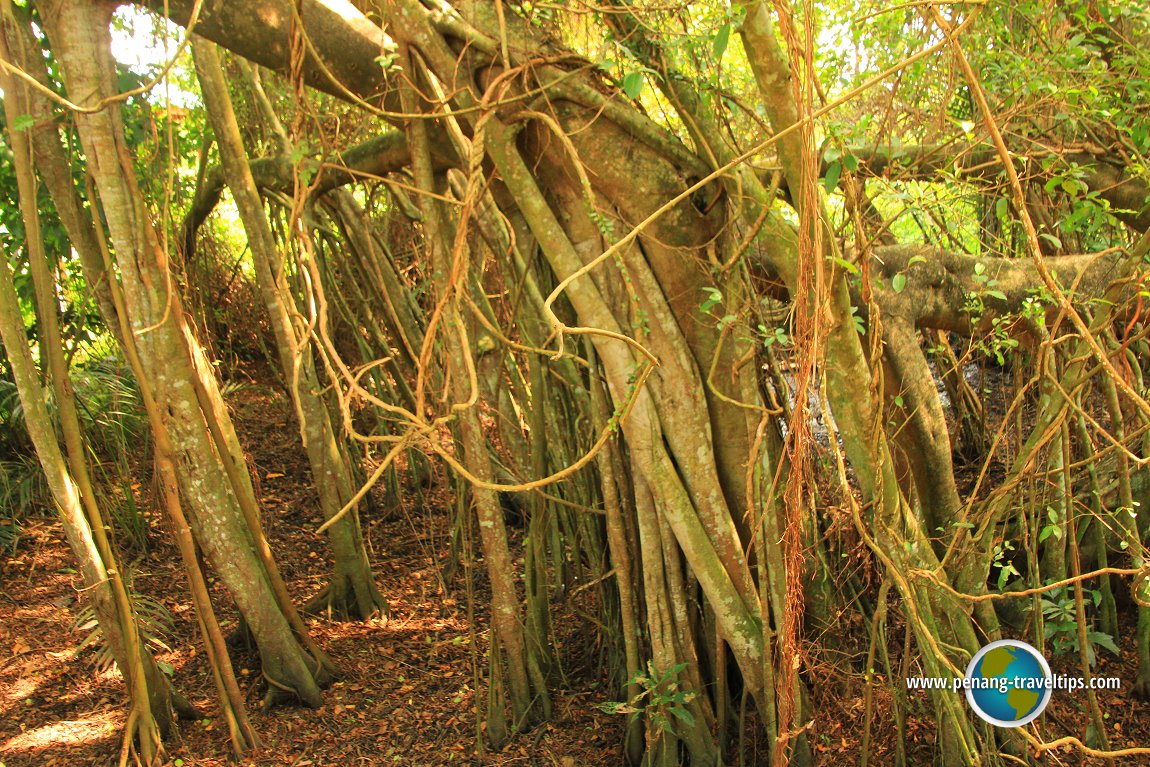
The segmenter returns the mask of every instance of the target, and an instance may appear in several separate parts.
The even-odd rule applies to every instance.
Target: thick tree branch
[[[294,167],[289,157],[281,155],[250,161],[250,167],[257,186],[261,190],[292,194],[294,190],[294,170],[297,166],[302,174],[312,174],[314,180],[311,192],[316,198],[334,189],[363,179],[378,178],[403,169],[409,164],[410,156],[404,134],[398,131],[390,131],[349,149],[342,154],[338,162],[323,162],[307,158]],[[216,206],[225,185],[221,169],[217,166],[208,171],[183,222],[181,239],[185,254],[193,252],[195,233]],[[446,158],[433,153],[433,160],[439,168],[449,167]]]
[[[980,297],[984,307],[980,322],[1022,312],[1026,299],[1041,296],[1043,284],[1030,260],[972,256],[964,253],[917,245],[896,245],[875,248],[869,262],[874,300],[878,303],[885,318],[923,329],[937,329],[966,335],[978,329],[966,307],[969,298]],[[1122,264],[1127,255],[1122,251],[1108,251],[1100,254],[1084,254],[1048,259],[1048,268],[1075,301],[1104,295],[1112,282],[1123,277]],[[759,275],[772,284],[764,288],[781,300],[788,300],[781,278],[771,270],[765,258],[758,261]],[[857,280],[850,280],[851,300],[865,319],[867,312],[866,302],[861,296]],[[892,288],[893,278],[900,273],[907,279],[898,292]],[[1134,296],[1137,280],[1131,280],[1129,295]]]
[[[294,5],[298,11],[306,37],[301,37],[305,50],[300,71],[306,84],[345,100],[353,96],[378,105],[382,96],[384,108],[399,112],[398,98],[382,63],[395,49],[394,43],[383,30],[345,0],[303,0],[299,4],[283,0],[258,0],[254,2],[230,2],[226,0],[203,0],[195,27],[195,32],[244,58],[286,76],[291,72]],[[196,0],[143,0],[138,3],[186,28],[196,4]]]
[[[1022,312],[1026,299],[1041,295],[1043,284],[1031,260],[971,256],[963,253],[920,246],[890,246],[876,249],[871,260],[872,280],[881,287],[875,292],[885,314],[910,322],[921,328],[933,328],[963,333],[972,332],[972,316],[964,309],[970,297],[979,296],[985,307],[984,318]],[[1048,267],[1059,283],[1075,296],[1102,296],[1112,281],[1122,276],[1119,269],[1124,257],[1122,251],[1110,251],[1100,254],[1077,255],[1048,260]],[[905,287],[898,293],[890,287],[896,273],[906,276]],[[866,305],[855,295],[856,305]]]
[[[954,143],[911,146],[855,146],[848,149],[859,161],[858,173],[864,176],[928,180],[946,173],[975,184],[998,181],[1002,170],[996,149],[991,144],[980,144],[964,148]],[[1053,172],[1067,171],[1075,167],[1075,177],[1109,203],[1117,218],[1140,232],[1150,229],[1150,188],[1144,178],[1131,175],[1125,163],[1098,147],[1093,150],[1078,150],[1058,153]],[[1032,179],[1045,183],[1054,173],[1042,169],[1042,161],[1055,155],[1048,153],[1044,155],[1030,154],[1018,157],[1018,162],[1027,164],[1025,171]],[[824,160],[821,172],[825,174],[828,164]]]

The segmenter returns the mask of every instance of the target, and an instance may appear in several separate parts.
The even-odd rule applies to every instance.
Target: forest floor
[[[373,509],[364,514],[364,532],[381,589],[391,607],[388,621],[345,622],[312,618],[311,632],[343,672],[318,710],[283,706],[264,713],[258,706],[262,687],[254,654],[238,653],[235,664],[263,747],[242,764],[298,767],[340,765],[474,765],[478,767],[577,767],[621,764],[622,716],[602,712],[595,705],[618,699],[584,623],[568,604],[553,606],[566,684],[555,692],[552,720],[516,737],[498,751],[478,752],[475,679],[486,676],[486,584],[479,567],[473,582],[474,623],[470,619],[463,576],[443,581],[450,548],[450,496],[444,483],[433,484],[420,503],[407,498],[387,502],[380,488]],[[40,767],[117,764],[124,716],[122,682],[116,672],[97,668],[95,647],[84,647],[78,575],[58,524],[47,519],[28,521],[16,553],[0,559],[0,767]],[[321,588],[328,563],[325,543],[313,533],[321,521],[289,408],[280,392],[252,384],[231,394],[236,422],[257,478],[267,534],[289,587],[300,602]],[[182,725],[167,745],[172,765],[230,765],[226,725],[214,718],[215,690],[202,654],[177,552],[155,522],[149,550],[133,567],[134,589],[163,605],[174,617],[156,657],[171,666],[174,682],[208,718]],[[857,765],[867,711],[862,673],[843,673],[833,664],[812,664],[808,678],[816,718],[808,731],[818,765]],[[1130,650],[1121,659],[1105,656],[1097,673],[1122,677],[1122,690],[1100,694],[1112,748],[1150,744],[1150,705],[1132,698],[1135,662]],[[897,738],[890,687],[876,687],[872,702],[871,765],[893,765]],[[905,732],[908,765],[928,764],[935,733],[924,698],[911,701]],[[1056,695],[1045,719],[1044,736],[1083,735],[1084,696]],[[225,630],[235,626],[235,613],[217,585],[214,595]],[[865,638],[869,632],[858,615],[837,629],[841,637]],[[762,742],[745,742],[744,765],[767,764]],[[887,643],[894,658],[901,657],[904,629],[892,620]],[[1050,765],[1087,763],[1061,749],[1046,758]],[[845,640],[841,650],[854,661],[867,647]],[[152,500],[148,487],[135,489],[144,504]],[[1144,756],[1114,764],[1145,764]]]

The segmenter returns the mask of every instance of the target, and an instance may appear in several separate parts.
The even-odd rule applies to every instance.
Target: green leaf
[[[700,304],[700,310],[706,312],[721,302],[723,298],[721,291],[713,287],[706,287],[702,289],[707,294],[707,298]]]
[[[1144,151],[1150,149],[1150,125],[1144,123],[1140,123],[1132,128],[1131,133],[1132,140],[1135,145]]]
[[[28,130],[34,125],[35,121],[31,115],[27,114],[21,114],[12,119],[10,127],[12,131],[21,132]]]
[[[833,193],[837,186],[841,175],[842,165],[840,161],[835,161],[828,166],[826,174],[822,181],[824,189],[828,195]]]
[[[846,260],[839,257],[833,257],[833,262],[852,275],[856,275],[859,274],[859,268],[854,264]]]
[[[731,28],[730,23],[725,23],[719,29],[715,35],[711,45],[715,59],[721,59],[728,45],[730,36]]]
[[[644,83],[644,74],[640,71],[629,72],[623,79],[622,87],[626,95],[632,99],[637,99],[642,91]]]
[[[695,719],[689,710],[676,706],[670,708],[670,712],[677,718],[689,727],[693,727],[695,723]]]
[[[891,283],[892,289],[897,293],[901,293],[906,288],[907,279],[904,273],[896,273],[892,278]]]
[[[1088,638],[1092,643],[1102,647],[1116,656],[1120,656],[1119,649],[1111,636],[1102,632],[1092,631],[1088,633]]]
[[[1056,248],[1061,249],[1062,245],[1061,240],[1056,236],[1052,234],[1043,232],[1045,233],[1039,233],[1039,237],[1047,241]]]
[[[292,165],[299,165],[308,154],[309,148],[306,140],[293,145],[289,154],[290,161]]]
[[[393,52],[385,55],[380,55],[375,58],[376,63],[386,72],[391,72],[398,69],[398,53]]]

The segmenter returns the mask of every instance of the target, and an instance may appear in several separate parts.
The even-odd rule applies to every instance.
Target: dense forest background
[[[103,0],[0,0],[0,243],[0,681],[0,764],[284,764],[983,765],[1144,764],[1150,752],[1150,413],[1145,376],[1150,372],[1150,9],[1133,0],[1013,0],[1001,3],[678,2],[477,0],[158,0],[123,6]],[[907,677],[961,677],[978,648],[1003,637],[1031,642],[1061,675],[1121,678],[1118,690],[1055,692],[1047,713],[1021,728],[996,728],[975,715],[959,692],[908,690]]]

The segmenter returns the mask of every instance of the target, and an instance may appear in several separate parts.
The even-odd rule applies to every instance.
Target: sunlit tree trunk
[[[237,603],[259,646],[264,674],[270,686],[269,701],[287,694],[314,706],[321,704],[320,687],[329,676],[317,649],[303,646],[311,641],[294,615],[258,528],[251,519],[254,500],[245,467],[236,465],[238,445],[204,357],[183,318],[180,296],[168,268],[167,255],[139,189],[130,152],[125,142],[110,50],[110,6],[87,2],[44,2],[39,7],[54,49],[62,64],[71,100],[92,110],[75,114],[82,144],[103,205],[140,358],[171,433],[181,488],[193,512],[192,522],[200,545]]]
[[[219,147],[224,172],[248,236],[260,291],[272,326],[282,373],[291,397],[325,520],[333,520],[353,498],[352,480],[320,390],[309,337],[297,334],[295,302],[286,280],[284,261],[278,250],[245,155],[223,72],[213,44],[198,38],[192,44],[204,99]],[[387,606],[377,588],[364,546],[357,512],[354,507],[326,529],[335,561],[335,571],[323,592],[309,605],[309,611],[332,610],[337,614],[368,618],[387,611]]]
[[[105,547],[98,545],[88,511],[93,512],[96,526],[104,525],[97,508],[85,509],[80,489],[57,442],[56,431],[47,409],[45,396],[24,333],[24,325],[9,266],[4,262],[0,267],[0,336],[11,367],[24,413],[24,422],[35,448],[53,497],[58,507],[65,534],[75,556],[104,638],[126,682],[130,704],[130,714],[125,736],[129,740],[138,737],[138,752],[145,765],[154,763],[163,753],[162,736],[170,730],[172,719],[172,694],[167,680],[143,645],[119,566]],[[63,427],[75,437],[78,425],[74,422]],[[88,503],[94,501],[88,486]]]

